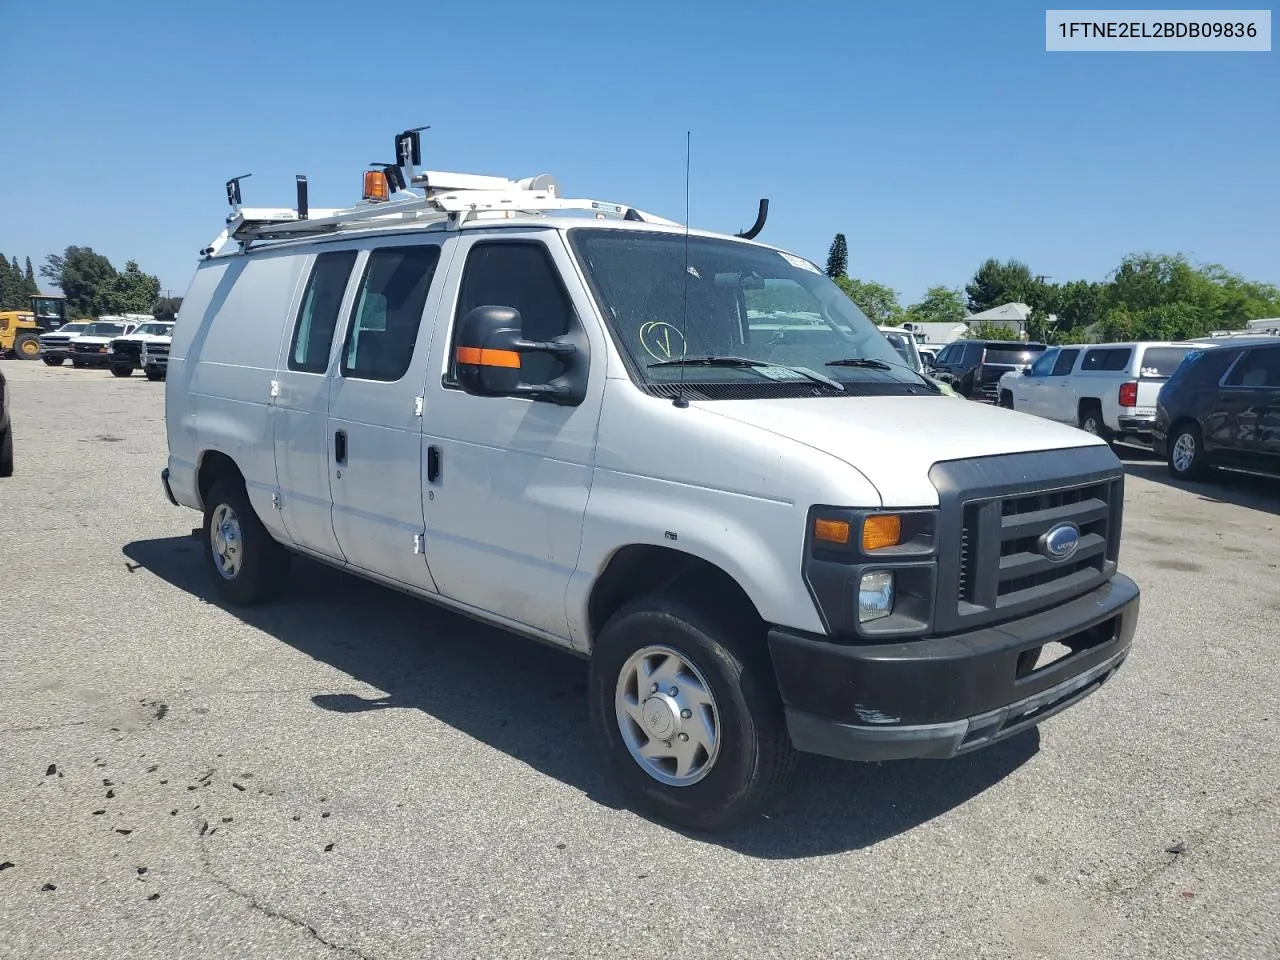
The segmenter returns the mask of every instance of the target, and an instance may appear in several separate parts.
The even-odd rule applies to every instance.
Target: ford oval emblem
[[[1080,542],[1080,535],[1079,528],[1073,523],[1063,523],[1055,526],[1041,536],[1039,542],[1040,552],[1051,561],[1064,561],[1070,558],[1077,550]]]

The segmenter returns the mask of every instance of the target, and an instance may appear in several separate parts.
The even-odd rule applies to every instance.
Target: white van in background
[[[1140,603],[1137,586],[1117,572],[1124,471],[1106,444],[1075,429],[949,398],[907,365],[860,310],[810,261],[753,241],[764,220],[739,237],[692,230],[621,204],[561,198],[549,178],[517,181],[406,169],[365,203],[344,211],[271,210],[234,209],[225,232],[207,248],[183,302],[169,357],[166,396],[169,460],[161,478],[171,501],[204,513],[204,558],[220,597],[233,604],[265,601],[283,588],[291,555],[300,554],[590,658],[589,717],[615,773],[637,805],[679,824],[711,830],[759,811],[787,782],[798,750],[854,760],[956,757],[1008,737],[1078,702],[1112,676],[1128,655]],[[1058,660],[1043,652],[1052,642],[1071,651]]]

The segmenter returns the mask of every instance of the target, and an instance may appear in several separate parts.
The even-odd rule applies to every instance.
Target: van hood
[[[1104,441],[1075,428],[1025,414],[954,397],[900,397],[850,397],[697,401],[693,405],[711,414],[723,416],[796,441],[832,455],[858,470],[879,491],[883,506],[906,507],[937,505],[939,495],[927,476],[935,463],[1015,453],[1103,445]]]

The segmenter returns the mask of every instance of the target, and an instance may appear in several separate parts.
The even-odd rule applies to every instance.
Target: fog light
[[[874,572],[863,575],[860,582],[858,602],[859,608],[859,622],[864,623],[886,617],[892,613],[894,597],[894,578],[891,572]]]

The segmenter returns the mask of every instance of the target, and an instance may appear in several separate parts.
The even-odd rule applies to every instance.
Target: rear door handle
[[[339,430],[335,432],[334,441],[334,452],[335,462],[340,465],[345,465],[347,460],[347,435],[345,430]]]
[[[427,454],[427,478],[429,482],[434,482],[439,478],[440,472],[441,451],[439,447],[434,445],[428,447]]]

